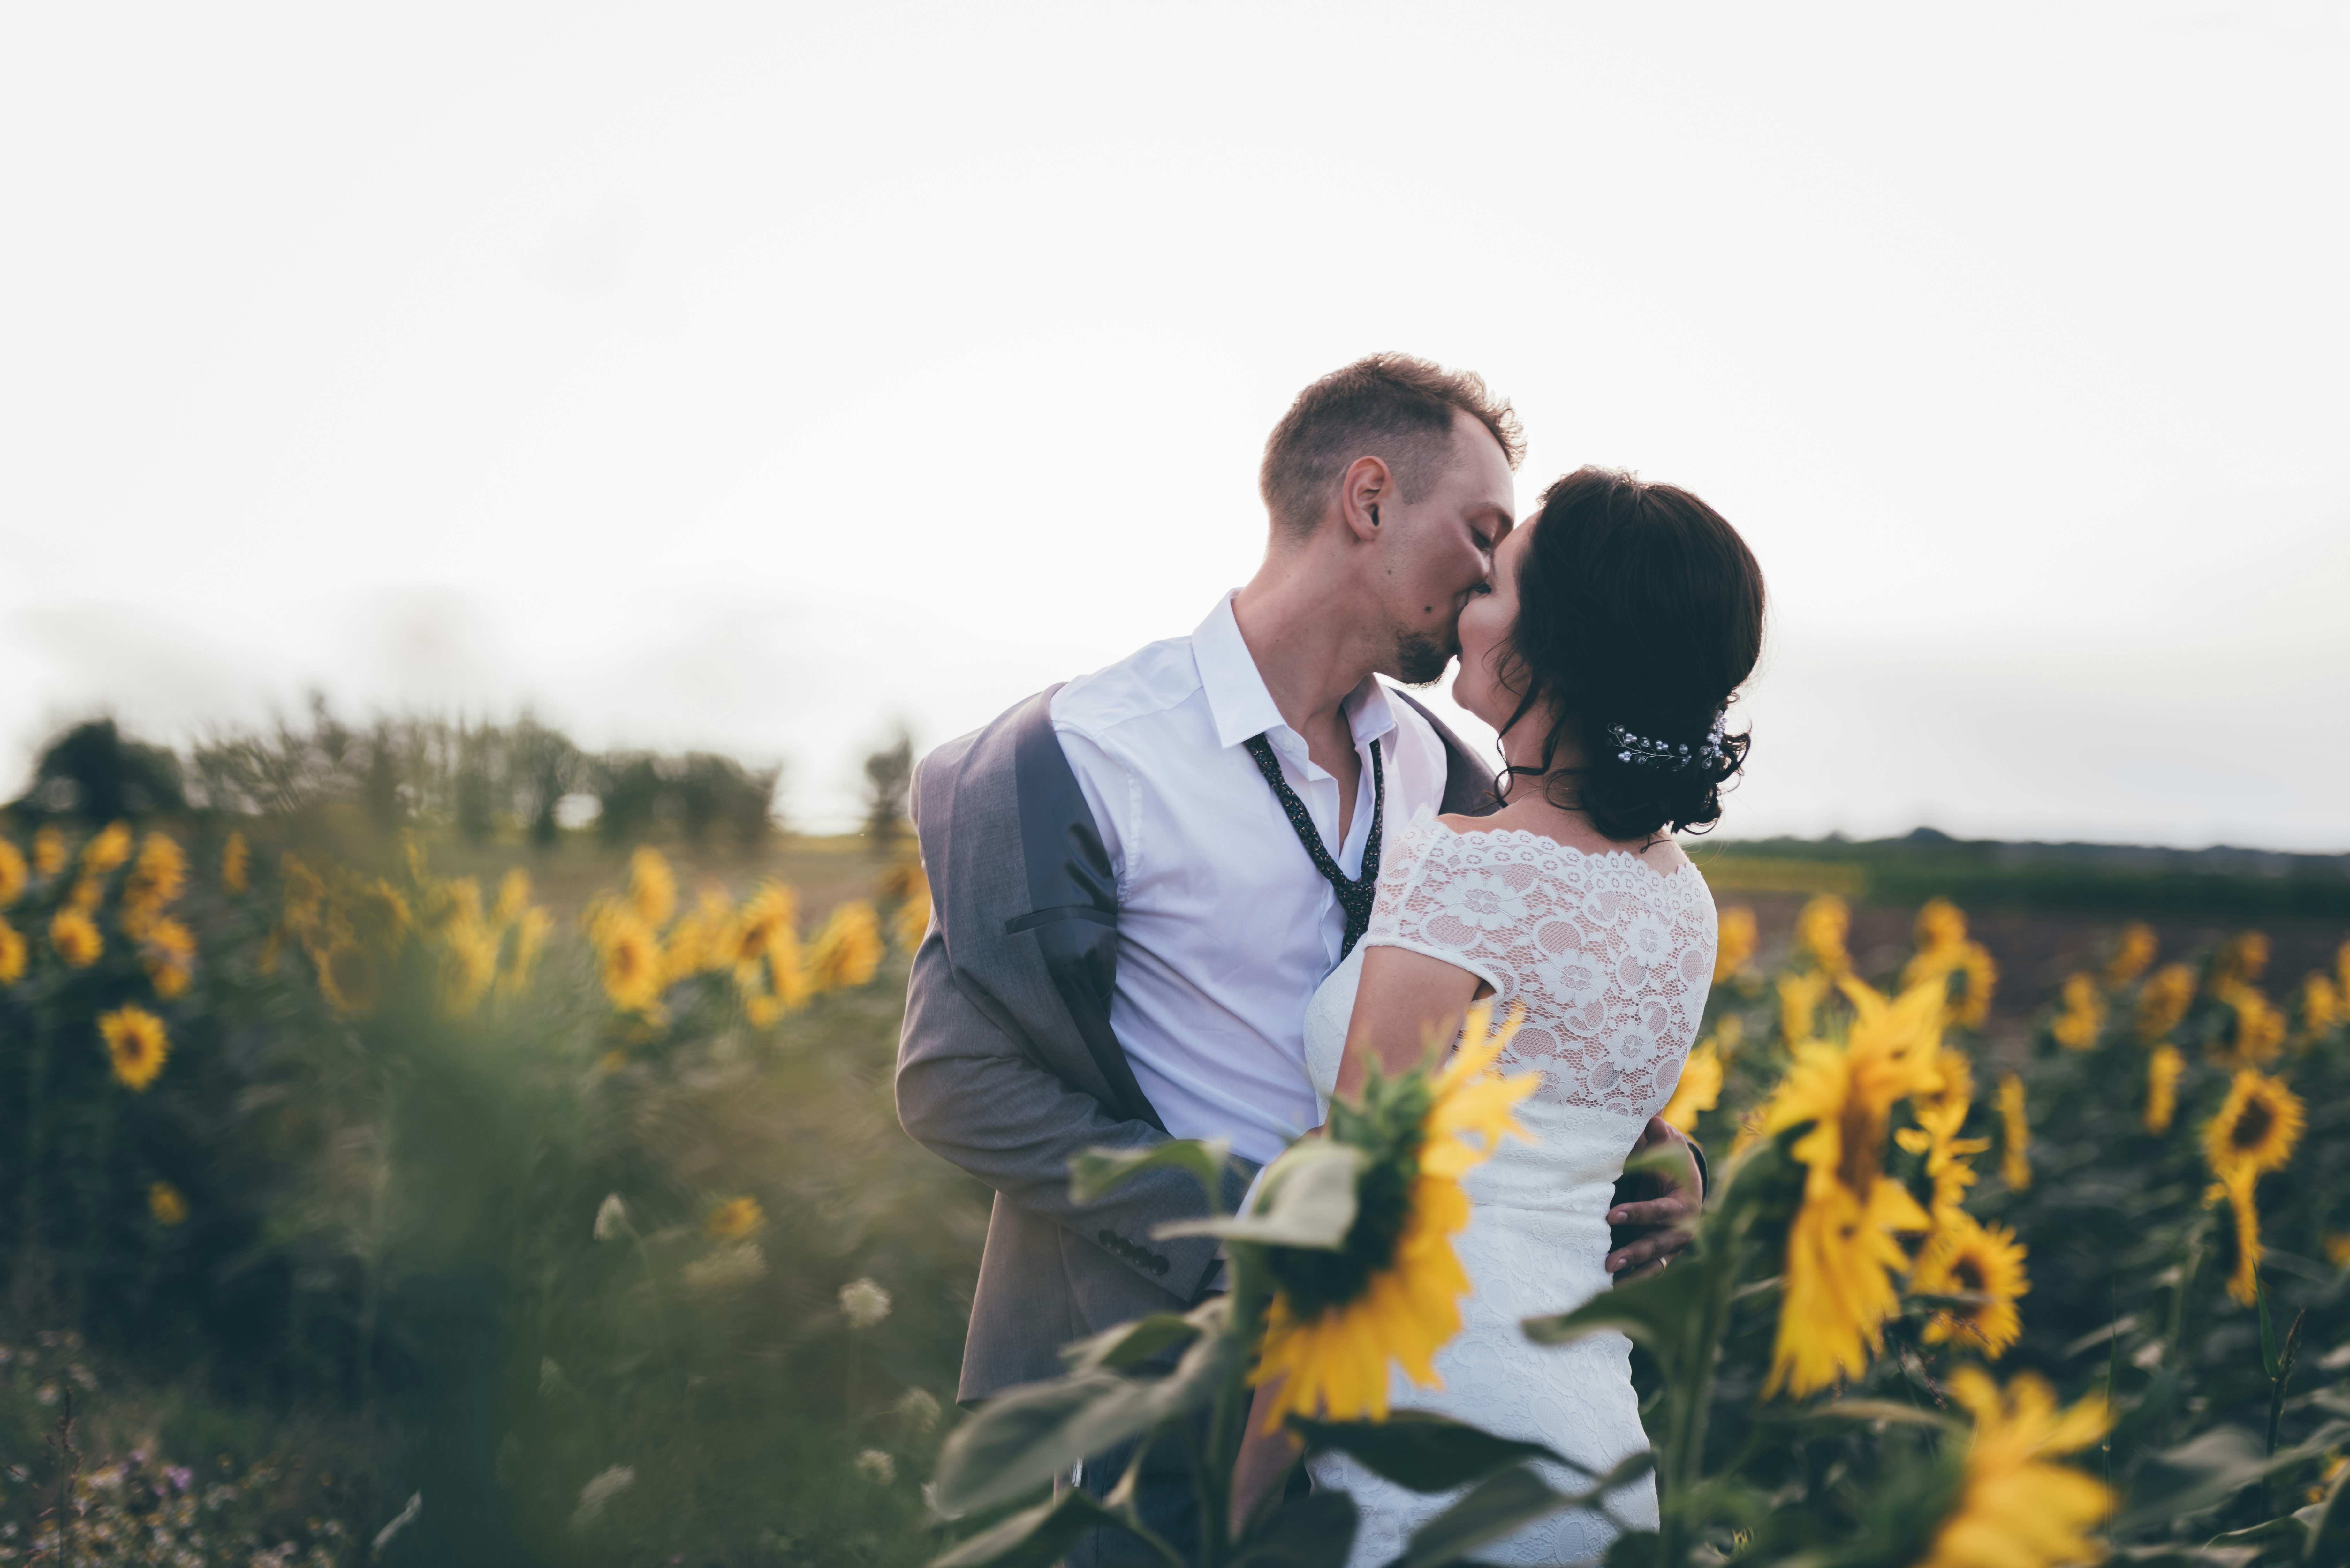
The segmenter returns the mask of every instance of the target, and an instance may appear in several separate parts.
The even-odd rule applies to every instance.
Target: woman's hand
[[[1686,1137],[1659,1116],[1651,1117],[1629,1153],[1634,1157],[1659,1148],[1678,1147],[1682,1157],[1676,1168],[1641,1173],[1625,1184],[1644,1186],[1650,1195],[1638,1200],[1619,1202],[1607,1212],[1608,1224],[1635,1231],[1607,1256],[1605,1266],[1619,1283],[1659,1271],[1693,1239],[1693,1227],[1702,1209],[1703,1190],[1698,1165]]]
[[[1263,1419],[1281,1386],[1281,1379],[1256,1389],[1232,1475],[1231,1534],[1237,1542],[1270,1500],[1278,1498],[1303,1447],[1287,1430],[1261,1431]]]

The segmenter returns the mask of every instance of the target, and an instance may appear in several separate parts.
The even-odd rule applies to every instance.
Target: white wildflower
[[[620,1238],[628,1222],[628,1213],[625,1204],[617,1193],[608,1194],[598,1210],[593,1226],[594,1239],[599,1241],[610,1241]]]
[[[896,1404],[898,1414],[918,1431],[926,1432],[934,1428],[941,1415],[941,1406],[938,1398],[924,1388],[915,1387],[908,1390]]]
[[[843,1286],[838,1294],[840,1308],[853,1329],[863,1330],[872,1328],[887,1318],[891,1309],[891,1299],[889,1293],[868,1276]]]
[[[634,1486],[637,1472],[629,1466],[615,1465],[599,1473],[586,1483],[581,1490],[578,1505],[569,1521],[573,1532],[584,1532],[598,1519],[611,1500]]]
[[[855,1461],[858,1471],[868,1480],[885,1485],[894,1481],[896,1473],[895,1460],[888,1452],[876,1449],[867,1449],[858,1454]]]
[[[766,1272],[766,1262],[760,1244],[745,1241],[713,1248],[710,1253],[685,1265],[682,1277],[689,1289],[698,1292],[712,1292],[741,1286],[759,1278]]]

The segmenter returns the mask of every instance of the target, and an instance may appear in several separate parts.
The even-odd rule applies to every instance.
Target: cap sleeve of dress
[[[1504,1002],[1519,989],[1508,966],[1491,963],[1489,954],[1470,951],[1473,942],[1458,940],[1457,921],[1444,920],[1446,899],[1430,890],[1431,867],[1437,867],[1435,881],[1450,884],[1453,877],[1440,867],[1458,839],[1430,806],[1421,805],[1383,862],[1376,901],[1362,943],[1366,947],[1397,947],[1438,959],[1482,979]]]

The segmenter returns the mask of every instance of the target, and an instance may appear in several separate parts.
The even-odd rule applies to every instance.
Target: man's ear
[[[1342,474],[1339,499],[1340,524],[1356,539],[1368,544],[1380,536],[1382,510],[1392,511],[1395,499],[1395,485],[1388,466],[1378,456],[1364,456],[1354,461]]]

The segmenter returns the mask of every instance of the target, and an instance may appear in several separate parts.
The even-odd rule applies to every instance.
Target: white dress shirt
[[[1419,806],[1439,805],[1446,781],[1446,751],[1429,722],[1368,677],[1344,702],[1362,770],[1347,836],[1338,844],[1339,782],[1309,759],[1305,740],[1283,721],[1242,637],[1228,594],[1189,638],[1162,641],[1058,690],[1051,703],[1051,720],[1105,841],[1118,885],[1119,950],[1110,1021],[1143,1092],[1174,1137],[1228,1137],[1240,1155],[1262,1163],[1321,1118],[1303,1054],[1305,1005],[1340,958],[1345,916],[1328,882],[1318,873],[1244,742],[1263,732],[1343,874],[1359,877],[1373,809],[1369,742],[1379,741],[1385,767],[1385,843],[1395,843]]]

